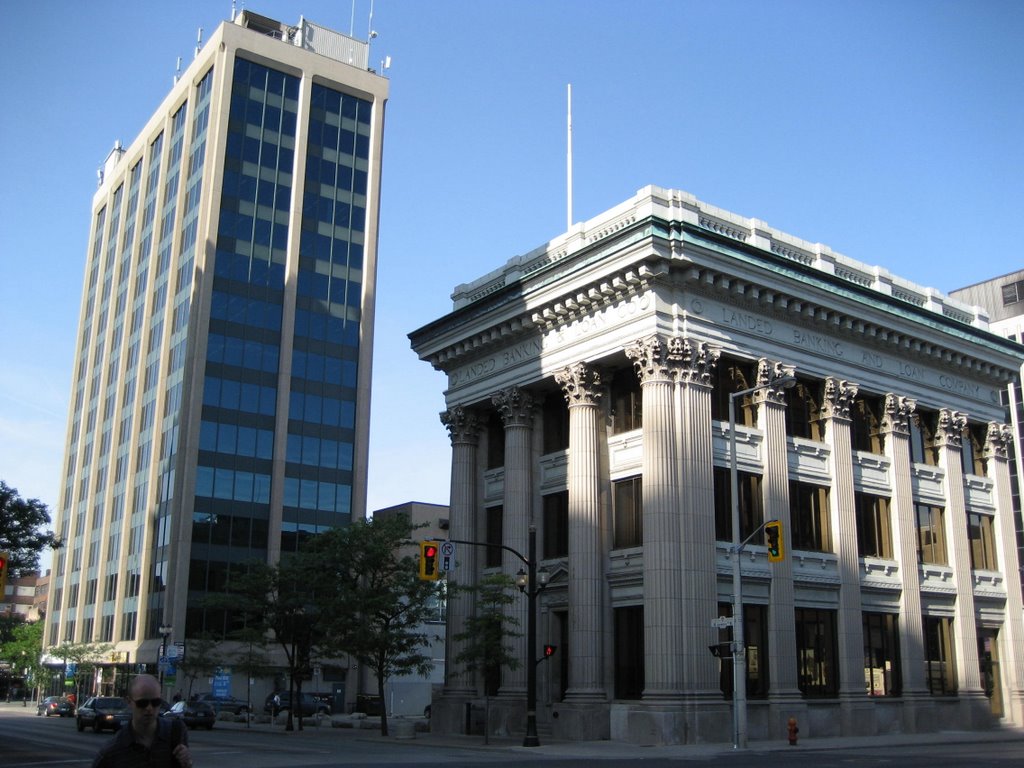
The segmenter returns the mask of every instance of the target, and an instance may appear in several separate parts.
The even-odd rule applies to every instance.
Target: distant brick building
[[[16,614],[21,616],[27,621],[37,621],[45,615],[47,594],[49,582],[49,570],[43,577],[37,572],[18,577],[9,577],[0,606],[0,615]]]

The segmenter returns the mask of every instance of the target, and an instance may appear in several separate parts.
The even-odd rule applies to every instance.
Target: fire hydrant
[[[796,718],[790,717],[787,724],[788,738],[789,744],[792,746],[796,746],[798,742],[798,736],[799,730]]]

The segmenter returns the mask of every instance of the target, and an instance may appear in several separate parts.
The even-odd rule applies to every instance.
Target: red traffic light
[[[544,645],[543,652],[545,657],[549,657],[553,656],[557,649],[557,646],[551,645]]]
[[[8,552],[0,552],[0,601],[4,601],[4,595],[6,588],[6,584],[8,575],[8,571],[10,556]]]
[[[440,576],[439,567],[439,546],[438,542],[428,540],[419,542],[420,555],[419,562],[419,576],[420,580],[434,581],[438,580]]]

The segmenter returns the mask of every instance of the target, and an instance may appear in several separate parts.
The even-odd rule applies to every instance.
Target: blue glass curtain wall
[[[312,88],[302,216],[293,357],[291,373],[281,552],[297,551],[304,538],[324,529],[348,524],[351,515],[360,319],[361,315],[371,103],[314,83]]]
[[[231,569],[242,569],[249,561],[266,559],[270,506],[270,489],[290,201],[293,179],[299,79],[240,58],[234,65],[215,258],[193,520],[189,590],[195,596],[224,589]],[[187,614],[187,631],[229,632],[231,618],[224,613],[192,607]]]

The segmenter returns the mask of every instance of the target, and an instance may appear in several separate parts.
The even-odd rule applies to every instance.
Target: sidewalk
[[[303,734],[315,734],[315,738],[342,738],[387,743],[390,748],[429,748],[449,750],[482,750],[540,756],[603,760],[615,759],[708,757],[736,752],[730,743],[642,746],[622,741],[570,741],[541,736],[539,747],[523,747],[523,736],[490,736],[486,745],[482,735],[437,734],[424,731],[414,731],[412,737],[398,735],[408,720],[398,717],[389,719],[389,737],[381,737],[378,718],[367,718],[353,727],[331,727],[326,719],[318,726],[305,721]],[[913,734],[894,734],[860,737],[801,738],[797,746],[791,746],[786,739],[749,742],[747,751],[751,753],[778,752],[800,749],[807,751],[842,750],[899,746],[984,743],[1018,741],[1024,749],[1024,729],[1008,727],[986,731],[948,731]],[[284,731],[282,724],[250,723],[249,730],[266,734],[292,735]],[[247,729],[245,722],[218,721],[217,728]]]

